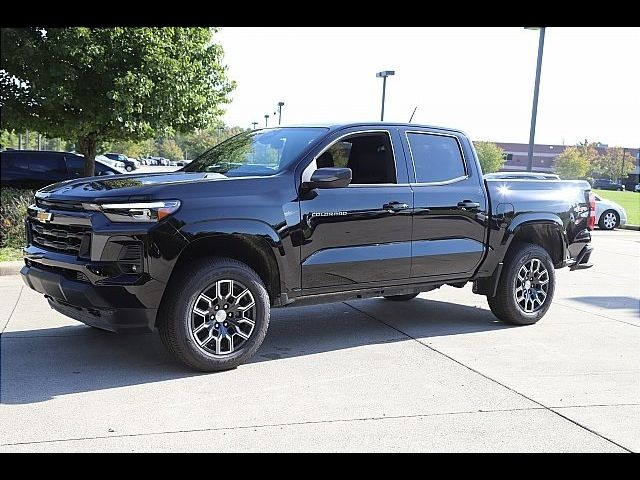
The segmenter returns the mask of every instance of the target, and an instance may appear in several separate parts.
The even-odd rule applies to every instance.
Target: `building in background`
[[[528,158],[528,144],[524,143],[513,143],[495,142],[504,152],[506,162],[501,171],[526,171]],[[534,144],[533,171],[538,172],[553,172],[556,157],[562,153],[569,145]],[[626,148],[625,162],[635,162],[635,170],[622,182],[626,184],[627,189],[640,182],[640,148]],[[597,149],[601,154],[604,153],[608,145],[604,144],[598,144]]]

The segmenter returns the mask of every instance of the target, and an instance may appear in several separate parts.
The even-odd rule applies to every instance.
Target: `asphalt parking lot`
[[[534,327],[513,327],[499,323],[490,312],[483,297],[472,295],[470,285],[461,290],[446,286],[403,304],[376,299],[275,310],[267,339],[250,364],[219,374],[198,374],[182,368],[166,354],[156,334],[116,335],[86,327],[50,310],[44,298],[24,286],[18,276],[0,277],[0,376],[0,451],[567,451],[623,452],[640,450],[640,231],[595,232],[593,269],[574,272],[559,270],[555,301],[546,317]]]

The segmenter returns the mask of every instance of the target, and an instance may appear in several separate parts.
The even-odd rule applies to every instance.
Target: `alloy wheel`
[[[241,349],[250,337],[255,327],[256,307],[254,296],[244,284],[235,280],[223,279],[215,282],[200,293],[192,309],[191,315],[190,332],[193,340],[197,346],[203,353],[213,356],[228,356]]]
[[[547,300],[549,281],[549,273],[539,258],[533,258],[524,263],[519,270],[514,282],[514,296],[516,303],[523,312],[528,313],[533,313],[539,310]]]

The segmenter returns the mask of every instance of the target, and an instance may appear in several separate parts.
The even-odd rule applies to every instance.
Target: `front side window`
[[[396,183],[396,170],[390,138],[388,132],[367,132],[346,137],[333,144],[316,159],[316,168],[331,167],[346,167],[352,169],[352,179],[351,184],[383,184]]]
[[[65,166],[62,161],[62,157],[58,155],[35,154],[29,160],[29,167],[31,171],[42,173],[65,173],[66,171]]]
[[[451,181],[465,176],[466,172],[458,141],[456,137],[409,132],[407,136],[414,165],[417,183],[431,183]]]
[[[327,132],[327,128],[315,127],[291,127],[285,128],[266,129],[241,133],[217,145],[204,153],[182,169],[183,171],[220,173],[229,176],[262,176],[273,175],[280,172],[300,156],[307,147]]]

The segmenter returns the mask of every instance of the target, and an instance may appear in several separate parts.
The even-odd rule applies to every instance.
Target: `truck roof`
[[[338,130],[350,127],[387,127],[391,126],[402,127],[415,127],[446,131],[464,134],[463,130],[446,127],[412,123],[392,122],[351,122],[347,123],[319,123],[297,124],[287,125],[281,127],[318,127],[327,128],[331,130]],[[267,127],[270,128],[279,128],[277,127]]]

